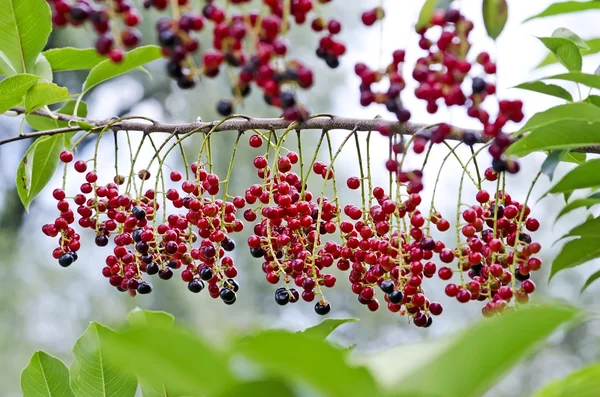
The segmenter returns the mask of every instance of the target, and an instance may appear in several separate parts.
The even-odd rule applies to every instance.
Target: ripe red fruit
[[[182,180],[182,175],[179,171],[175,170],[172,170],[170,174],[170,180],[174,182],[178,182]]]
[[[73,159],[73,153],[69,151],[62,151],[59,156],[60,160],[65,163],[70,163]]]
[[[349,189],[355,190],[359,188],[360,186],[360,179],[357,177],[351,177],[347,179],[347,185]]]
[[[80,160],[78,160],[78,161],[74,163],[74,167],[77,172],[82,173],[86,171],[87,169],[87,165],[84,161]]]
[[[540,226],[540,224],[538,220],[534,218],[529,218],[526,222],[526,227],[528,231],[534,232],[538,230]]]
[[[480,204],[486,203],[489,201],[490,197],[489,193],[487,191],[481,190],[476,195],[476,199]]]
[[[263,142],[262,138],[258,135],[252,135],[249,139],[249,145],[254,148],[259,148],[262,146]]]

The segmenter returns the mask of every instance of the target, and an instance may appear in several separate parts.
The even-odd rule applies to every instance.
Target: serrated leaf
[[[600,159],[592,159],[578,166],[565,175],[560,181],[549,190],[550,193],[559,193],[571,191],[579,189],[590,188],[600,186]]]
[[[214,345],[179,329],[172,329],[141,327],[134,327],[119,334],[111,333],[102,333],[101,338],[106,347],[107,361],[122,369],[129,369],[137,374],[142,384],[147,384],[155,390],[160,390],[164,382],[168,388],[170,397],[174,393],[181,395],[214,395],[224,391],[236,385],[237,380],[230,371],[228,360],[230,354],[217,350]]]
[[[162,57],[160,48],[156,46],[142,46],[126,53],[122,62],[117,64],[108,59],[97,64],[90,72],[83,86],[84,93],[93,87],[107,80],[128,72]]]
[[[29,89],[37,83],[40,77],[30,74],[19,74],[6,78],[0,82],[0,115],[11,108],[21,104],[25,95]]]
[[[596,363],[576,371],[567,376],[566,378],[553,381],[533,395],[533,397],[568,397],[572,396],[583,397],[595,397],[600,395],[600,364]]]
[[[74,359],[71,368],[71,386],[76,397],[102,397],[117,396],[122,397],[135,396],[137,385],[137,379],[125,368],[119,368],[107,359],[105,342],[101,335],[117,335],[114,331],[97,323],[91,323],[82,336],[78,339],[73,348]]]
[[[582,56],[592,55],[600,52],[600,38],[594,38],[596,39],[585,40],[584,43],[589,49],[586,50],[582,49]],[[536,69],[557,63],[558,61],[553,54],[548,54],[536,67]]]
[[[549,76],[543,78],[540,80],[561,80],[570,81],[582,84],[592,88],[600,89],[600,75],[581,73],[583,72],[571,72],[557,75]]]
[[[597,280],[600,279],[600,270],[594,273],[587,279],[585,283],[582,287],[580,291],[580,295],[581,294]]]
[[[244,338],[234,345],[233,350],[259,365],[266,374],[277,377],[281,377],[289,381],[309,384],[313,389],[325,395],[332,396],[349,396],[382,395],[369,372],[363,367],[350,365],[347,360],[347,352],[337,348],[326,342],[300,333],[293,333],[281,330],[262,331],[255,335]],[[281,350],[280,346],[286,346],[285,353]],[[318,365],[311,365],[306,363],[318,363]],[[327,367],[327,371],[322,370]]]
[[[587,209],[591,208],[592,206],[600,204],[600,193],[595,193],[586,198],[574,200],[573,202],[567,204],[559,213],[556,218],[555,222],[563,216],[570,212],[579,208],[585,207]]]
[[[550,281],[557,273],[566,269],[577,267],[592,260],[600,257],[600,239],[596,238],[586,238],[584,237],[567,242],[553,261],[549,278]]]
[[[45,106],[62,102],[68,101],[71,97],[66,87],[60,87],[53,83],[39,83],[30,88],[30,90],[26,93],[25,104],[26,112],[29,113]]]
[[[57,120],[47,117],[31,114],[26,116],[26,122],[34,129],[40,131],[50,130],[60,128],[68,127],[68,122]],[[67,102],[55,112],[62,114],[69,115],[74,115],[76,101],[72,100]],[[77,117],[87,117],[87,106],[85,102],[80,102]]]
[[[63,141],[60,135],[53,135],[39,138],[33,142],[24,155],[19,164],[16,175],[16,185],[18,194],[26,210],[28,210],[31,203],[35,197],[39,194],[52,178],[59,164],[59,155],[63,148]]]
[[[559,123],[565,121],[577,121],[600,122],[600,108],[597,107],[589,103],[581,102],[576,103],[572,103],[556,106],[541,112],[535,113],[515,135],[519,135],[525,132],[532,131],[555,123]]]
[[[566,67],[569,71],[580,72],[582,65],[582,57],[579,49],[577,45],[569,39],[560,37],[540,37],[539,39],[550,51],[554,53],[561,64]]]
[[[68,397],[73,396],[69,383],[69,372],[67,367],[61,360],[42,351],[34,353],[29,363],[21,374],[21,389],[24,397]]]
[[[600,144],[600,122],[592,123],[586,121],[576,120],[562,120],[534,130],[509,146],[506,153],[521,157],[536,151],[571,149],[584,147],[592,145]]]
[[[15,71],[21,73],[31,72],[38,56],[45,46],[52,29],[50,8],[46,0],[0,0],[0,49],[4,54]]]
[[[547,175],[550,181],[553,179],[554,173],[558,165],[567,152],[566,150],[555,150],[550,153],[545,160],[541,166],[541,170],[544,175]]]
[[[360,320],[356,318],[347,318],[345,319],[325,319],[320,323],[312,327],[305,329],[302,333],[307,336],[314,337],[322,340],[326,339],[329,335],[339,327],[344,324],[352,322],[356,322]]]
[[[503,30],[506,24],[508,16],[508,5],[506,0],[483,0],[482,13],[485,27],[488,34],[492,39],[496,40]]]
[[[398,376],[396,386],[391,390],[401,390],[410,395],[411,392],[418,396],[423,395],[472,397],[484,395],[499,378],[540,342],[553,333],[556,328],[572,319],[580,312],[576,309],[568,306],[532,305],[522,307],[517,310],[506,312],[501,316],[482,320],[461,333],[448,344],[440,348],[426,359],[411,366],[408,372]],[[428,373],[429,382],[414,382],[424,373]],[[473,360],[472,357],[483,357],[483,360]],[[404,360],[401,355],[397,360]]]
[[[515,88],[523,89],[540,93],[560,98],[572,102],[573,100],[572,95],[565,89],[557,85],[551,84],[547,84],[540,81],[533,81],[520,84],[514,87]]]
[[[108,59],[98,54],[96,50],[91,48],[87,49],[82,49],[70,47],[63,47],[61,48],[49,49],[43,53],[48,60],[51,67],[54,72],[92,69],[100,63]]]

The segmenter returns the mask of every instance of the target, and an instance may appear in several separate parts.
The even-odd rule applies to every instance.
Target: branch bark
[[[62,114],[54,113],[58,120],[66,122],[76,123],[81,122],[91,125],[100,130],[111,124],[110,130],[117,131],[137,131],[147,134],[153,133],[184,134],[192,132],[205,133],[213,129],[220,121],[177,124],[162,123],[140,118],[131,118],[115,121],[115,119],[99,120],[93,120]],[[379,118],[369,119],[360,119],[328,115],[315,115],[310,119],[295,126],[295,130],[321,130],[374,131],[383,126],[398,128],[403,134],[412,135],[427,129],[430,125],[415,123],[406,123],[402,124],[396,121]],[[243,115],[225,121],[216,128],[214,132],[261,130],[281,130],[289,128],[293,123],[282,118],[255,118]],[[26,139],[78,131],[82,129],[79,125],[52,130],[18,135],[0,141],[0,146],[8,143]],[[478,130],[455,128],[447,138],[453,140],[461,140],[465,133],[473,134],[477,139],[476,143],[486,143],[491,139],[485,136]],[[600,153],[600,146],[592,146],[583,148],[574,149],[573,151],[589,153]],[[25,109],[21,107],[14,107],[10,111],[19,114],[25,114]],[[39,110],[32,113],[38,116],[51,117],[47,112]]]

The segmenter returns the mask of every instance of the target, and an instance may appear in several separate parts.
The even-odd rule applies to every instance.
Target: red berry
[[[262,138],[258,135],[252,135],[249,140],[249,145],[254,148],[259,148],[262,146],[263,142]]]
[[[60,153],[59,157],[62,162],[66,163],[70,163],[73,159],[73,153],[69,151],[64,151]]]
[[[347,185],[349,189],[355,190],[359,188],[360,186],[360,179],[356,177],[351,177],[347,179]]]

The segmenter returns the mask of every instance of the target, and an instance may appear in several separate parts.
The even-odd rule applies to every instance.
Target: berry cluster
[[[77,0],[71,4],[68,0],[47,0],[52,7],[53,13],[52,20],[54,25],[58,27],[71,26],[82,26],[89,22],[98,35],[95,45],[96,50],[99,54],[108,56],[113,62],[118,63],[122,61],[124,56],[124,49],[135,47],[139,44],[141,37],[140,33],[136,28],[141,21],[140,15],[134,7],[133,2],[129,0],[116,0],[101,2],[86,0]]]
[[[311,302],[318,298],[314,308],[317,313],[323,315],[330,311],[330,304],[324,298],[321,287],[332,288],[337,280],[332,274],[328,274],[324,271],[333,265],[335,260],[340,258],[341,246],[330,240],[323,244],[321,235],[333,234],[338,230],[339,212],[337,205],[324,197],[315,199],[302,180],[302,176],[292,170],[293,165],[298,164],[299,158],[295,152],[290,152],[278,158],[275,170],[270,170],[265,156],[258,156],[253,160],[258,176],[263,179],[263,183],[250,186],[245,193],[245,199],[250,204],[259,203],[258,208],[245,210],[244,217],[247,221],[260,220],[254,227],[254,234],[247,239],[251,255],[256,258],[263,258],[262,270],[266,273],[266,281],[275,285],[282,279],[286,285],[276,290],[275,299],[279,305],[296,302],[301,296],[304,301]],[[315,162],[312,171],[326,180],[334,177],[333,169],[320,162]],[[292,282],[303,290],[301,294],[294,288],[289,286]],[[260,137],[254,135],[252,139],[256,142]]]
[[[457,257],[458,261],[456,272],[461,272],[461,284],[447,284],[445,291],[447,296],[456,298],[460,302],[465,303],[473,300],[489,302],[482,309],[484,316],[490,316],[504,310],[514,297],[519,304],[528,303],[529,296],[535,289],[535,285],[530,279],[530,273],[539,270],[543,262],[534,255],[540,251],[541,245],[533,240],[527,232],[536,232],[541,225],[538,220],[530,216],[530,208],[512,199],[509,194],[499,191],[493,198],[486,190],[480,190],[476,196],[477,203],[462,211],[462,218],[465,222],[460,230],[466,242],[446,258],[440,257],[443,262],[450,263]],[[446,266],[439,269],[438,275],[443,280],[449,280],[453,274],[453,270]],[[497,180],[498,174],[490,167],[485,173],[486,179],[492,181]],[[464,280],[462,272],[466,272],[471,281]],[[516,287],[516,282],[520,282],[520,287]]]
[[[399,98],[406,85],[402,70],[405,65],[405,51],[396,49],[384,71],[374,70],[362,62],[354,66],[360,81],[361,105],[382,104],[401,122],[395,127],[378,127],[378,132],[389,139],[389,157],[384,166],[390,174],[390,187],[373,186],[370,165],[364,174],[359,140],[355,134],[361,174],[346,179],[348,189],[361,192],[361,205],[342,205],[337,194],[335,159],[355,131],[351,132],[333,157],[328,131],[323,132],[309,170],[304,172],[301,145],[297,153],[284,148],[285,138],[295,125],[283,133],[256,131],[247,141],[251,149],[266,149],[252,161],[260,182],[242,188],[242,196],[228,196],[229,182],[241,132],[236,142],[226,181],[212,172],[208,132],[196,162],[182,172],[171,170],[169,180],[176,187],[157,189],[164,169],[160,169],[154,189],[142,189],[151,176],[149,170],[130,170],[129,177],[116,175],[110,183],[99,184],[95,166],[88,171],[88,161],[76,161],[72,167],[86,178],[75,197],[68,197],[62,188],[52,192],[61,215],[51,224],[42,226],[44,234],[60,238],[53,255],[64,268],[76,261],[81,239],[71,226],[74,222],[95,232],[95,244],[102,247],[115,243],[102,272],[111,285],[133,296],[153,291],[148,275],[170,280],[176,271],[194,294],[206,289],[212,298],[220,298],[227,304],[234,304],[239,286],[235,279],[238,272],[229,253],[237,247],[231,235],[244,229],[243,219],[254,226],[247,243],[251,256],[260,259],[267,282],[276,286],[275,302],[282,306],[300,301],[315,302],[314,311],[324,316],[332,309],[323,292],[338,282],[330,269],[347,270],[351,288],[360,303],[372,311],[378,310],[382,298],[389,311],[407,317],[417,327],[428,327],[443,310],[441,303],[429,301],[425,289],[426,280],[438,275],[445,282],[460,274],[460,280],[446,285],[445,294],[461,302],[484,301],[483,315],[491,316],[517,304],[525,304],[536,287],[529,277],[543,265],[536,255],[542,247],[527,234],[541,227],[528,208],[497,188],[492,195],[471,177],[479,189],[472,206],[459,201],[456,246],[447,246],[431,231],[447,232],[452,225],[434,207],[423,206],[424,168],[407,168],[405,161],[409,153],[423,154],[428,145],[443,143],[449,136],[461,136],[463,143],[472,147],[481,137],[442,123],[416,131],[407,143],[403,125],[412,115]],[[263,93],[265,102],[281,109],[285,119],[291,122],[306,120],[310,112],[298,102],[293,88],[310,88],[314,82],[313,71],[303,62],[285,59],[288,49],[284,39],[292,19],[299,25],[309,20],[313,32],[323,33],[316,54],[334,69],[347,48],[336,38],[343,26],[335,19],[325,20],[314,13],[315,0],[264,0],[264,13],[234,14],[210,0],[205,1],[200,12],[194,11],[190,0],[144,0],[144,7],[171,11],[171,16],[159,18],[156,27],[164,56],[169,59],[166,70],[181,88],[192,88],[201,76],[215,77],[226,67],[231,73],[234,99],[222,99],[216,108],[223,117],[232,116],[235,104],[250,93],[253,82]],[[418,84],[414,96],[426,102],[429,113],[437,113],[439,105],[465,107],[467,115],[481,122],[493,160],[492,167],[485,170],[484,181],[493,182],[519,170],[519,164],[503,155],[511,140],[502,130],[507,123],[523,120],[521,101],[499,100],[495,119],[484,109],[483,102],[497,93],[492,78],[497,68],[485,51],[472,60],[469,54],[472,23],[455,9],[435,12],[429,24],[419,30],[419,47],[427,53],[418,59],[411,76]],[[110,54],[118,48],[107,44],[108,30],[117,31],[111,19],[103,26],[95,15],[121,16],[126,26],[134,26],[135,13],[126,0],[92,6],[85,0],[70,5],[66,0],[52,0],[56,19],[76,24],[89,18],[101,35],[98,47]],[[194,34],[211,24],[213,44],[196,58],[201,46]],[[364,25],[371,26],[384,17],[383,9],[377,8],[361,14]],[[328,139],[330,164],[316,160],[325,135]],[[320,196],[307,189],[309,176],[322,184]],[[66,151],[59,155],[64,164],[74,162],[73,153]],[[325,197],[326,185],[333,184],[334,198]],[[476,152],[463,168],[465,175],[470,161],[478,161]],[[231,4],[241,5],[250,1],[231,0]],[[379,92],[385,79],[387,86]]]
[[[361,80],[360,91],[360,102],[362,106],[368,106],[374,103],[381,104],[385,104],[387,110],[395,114],[400,122],[407,122],[410,118],[411,114],[407,109],[403,107],[400,98],[400,93],[405,89],[405,82],[403,77],[401,68],[405,59],[405,50],[395,50],[392,55],[393,61],[389,64],[384,73],[371,70],[365,63],[359,63],[355,65],[355,72]],[[373,92],[372,85],[380,82],[386,75],[390,83],[386,92]]]
[[[85,181],[80,187],[80,192],[72,198],[79,216],[78,225],[95,231],[95,245],[102,247],[108,246],[111,236],[115,245],[112,254],[106,257],[106,265],[101,272],[113,286],[132,295],[151,293],[153,284],[144,279],[144,274],[149,276],[157,274],[163,281],[172,278],[173,270],[181,269],[181,279],[187,283],[190,291],[197,293],[204,289],[207,282],[209,294],[214,298],[220,297],[227,304],[234,304],[239,286],[233,278],[238,274],[233,259],[226,253],[234,250],[235,242],[228,236],[243,229],[243,223],[236,217],[237,205],[214,198],[219,192],[220,181],[217,175],[210,173],[201,165],[194,163],[190,168],[196,179],[182,181],[183,177],[178,171],[171,171],[170,178],[172,182],[181,182],[181,192],[176,189],[169,189],[164,195],[174,208],[183,208],[185,213],[168,215],[164,223],[156,224],[156,213],[160,208],[155,191],[151,188],[141,195],[123,194],[119,193],[119,186],[125,183],[125,177],[116,176],[113,182],[103,185],[97,183],[98,177],[95,171],[88,171],[87,163],[80,160],[74,163],[75,171],[85,174]],[[55,237],[60,233],[59,247],[53,252],[62,267],[68,267],[76,258],[75,252],[80,248],[79,237],[68,225],[75,221],[73,212],[63,190],[57,188],[52,195],[58,202],[57,207],[61,213],[54,223],[43,226],[42,230],[47,236]],[[68,163],[73,160],[73,154],[66,151],[60,154],[61,161]],[[143,181],[150,179],[150,172],[141,169],[137,177]]]

